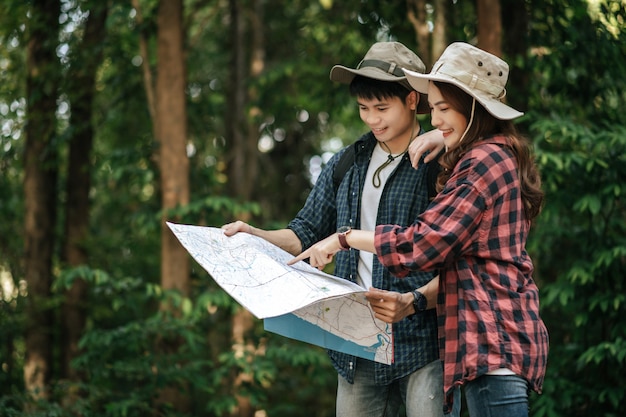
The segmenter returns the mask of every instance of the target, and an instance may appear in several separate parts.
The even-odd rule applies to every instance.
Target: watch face
[[[427,304],[427,300],[425,296],[421,293],[418,291],[414,291],[414,303],[413,301],[415,311],[422,311],[426,310]]]
[[[350,231],[352,229],[348,226],[341,226],[337,231],[337,233],[345,233]]]

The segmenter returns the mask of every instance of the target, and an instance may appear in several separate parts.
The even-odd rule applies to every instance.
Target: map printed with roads
[[[228,238],[220,228],[178,224],[167,222],[168,226],[187,251],[232,298],[258,318],[264,320],[265,329],[287,337],[383,363],[390,364],[393,360],[392,325],[376,319],[364,295],[365,290],[357,284],[320,271],[303,262],[290,266],[286,263],[294,257],[280,248],[258,237],[245,233],[238,233]]]

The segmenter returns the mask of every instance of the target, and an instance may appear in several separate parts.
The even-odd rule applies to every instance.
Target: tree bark
[[[232,92],[229,96],[229,112],[227,130],[231,145],[229,162],[229,183],[234,196],[245,201],[251,200],[254,196],[255,185],[259,172],[258,127],[254,121],[261,113],[260,109],[252,108],[249,114],[245,113],[249,103],[255,100],[255,90],[249,88],[247,80],[259,77],[265,68],[265,47],[263,23],[263,1],[253,0],[248,8],[244,8],[239,0],[230,0],[231,28],[231,38],[234,45],[232,59],[230,86]],[[254,325],[254,318],[247,310],[241,309],[232,318],[232,344],[235,355],[244,355],[250,359],[255,353],[255,348],[248,338],[248,334]],[[248,397],[236,394],[237,406],[230,416],[236,417],[254,417],[255,410]],[[253,376],[239,371],[234,377],[232,384],[234,393],[239,393],[241,384],[253,382]],[[247,30],[246,17],[250,20],[250,51],[246,49]],[[246,64],[247,52],[251,55],[250,65]]]
[[[28,296],[26,300],[26,314],[24,380],[26,391],[38,399],[48,398],[48,383],[50,378],[52,351],[51,341],[52,315],[46,305],[49,297],[52,278],[52,260],[54,244],[54,229],[56,218],[56,205],[58,166],[58,153],[55,141],[56,127],[56,107],[59,67],[56,51],[59,28],[58,17],[60,9],[60,0],[33,0],[29,25],[30,33],[27,48],[27,78],[26,83],[27,105],[27,123],[25,129],[24,172],[25,224],[25,242],[24,263],[25,277],[28,287]]]
[[[407,0],[407,17],[411,23],[415,31],[418,48],[416,52],[425,64],[426,72],[429,72],[435,62],[441,54],[447,45],[447,38],[446,34],[447,24],[446,16],[448,4],[447,0],[434,0],[434,15],[432,33],[428,23],[427,6],[426,0]]]
[[[160,0],[158,9],[157,62],[155,121],[153,119],[158,145],[158,160],[160,171],[162,206],[163,214],[161,224],[161,284],[164,290],[177,290],[185,296],[189,296],[190,284],[190,266],[189,255],[164,222],[180,220],[177,216],[171,214],[167,211],[189,204],[189,161],[186,150],[187,140],[187,119],[185,90],[186,84],[186,73],[183,28],[183,0]],[[157,403],[170,404],[176,410],[186,412],[188,408],[188,397],[175,387],[169,386],[158,391]],[[176,350],[180,345],[180,341],[169,341],[161,340],[157,348],[166,354]],[[162,305],[163,309],[172,309],[171,305]]]
[[[503,33],[503,53],[505,57],[526,57],[529,43],[529,12],[527,3],[516,0],[503,0],[500,5],[507,12],[502,17],[503,27],[507,29]],[[523,111],[528,108],[528,99],[529,95],[526,93],[532,71],[526,68],[524,64],[521,67],[516,65],[510,65],[510,69],[506,101],[515,108]],[[522,58],[522,63],[527,63],[529,61]]]
[[[448,44],[446,33],[447,33],[447,12],[449,1],[445,0],[435,0],[435,14],[433,31],[432,36],[432,65],[439,58],[447,46]],[[428,73],[432,67],[427,67],[427,71]]]
[[[499,57],[502,57],[502,25],[500,0],[477,0],[476,6],[477,8],[477,25],[478,47]]]
[[[105,32],[105,23],[108,12],[106,2],[93,1],[89,10],[89,16],[85,26],[83,39],[74,56],[75,65],[69,79],[68,95],[70,99],[72,111],[70,121],[74,134],[69,141],[69,157],[66,190],[67,198],[65,206],[65,238],[63,254],[63,262],[71,267],[87,264],[88,256],[83,244],[89,230],[89,192],[91,185],[91,158],[94,130],[91,122],[93,113],[93,98],[95,94],[96,73],[103,56],[102,40]],[[78,278],[66,293],[61,316],[62,339],[62,362],[61,377],[76,381],[80,378],[70,367],[71,361],[77,357],[79,352],[78,343],[85,326],[87,286],[84,280]]]
[[[425,64],[427,73],[433,62],[430,45],[430,33],[427,20],[426,7],[426,0],[407,0],[407,17],[414,28],[416,34],[417,48],[418,48],[416,52]]]
[[[142,61],[141,65],[148,109],[153,125],[153,133],[156,138],[156,109],[155,88],[152,73],[150,66],[147,35],[143,25],[144,25],[142,10],[140,6],[139,0],[131,0],[132,5],[136,12],[136,22],[140,29],[139,32],[139,50]]]
[[[158,158],[160,170],[163,215],[161,229],[161,282],[164,289],[176,289],[186,296],[189,292],[189,275],[190,271],[189,256],[164,222],[168,220],[178,220],[167,213],[167,211],[189,203],[189,162],[186,151],[187,139],[187,122],[185,88],[186,78],[183,44],[182,9],[182,0],[163,0],[159,3],[157,53],[158,68],[156,84],[156,118],[155,122],[158,145]]]
[[[228,97],[228,112],[226,116],[226,131],[229,144],[228,169],[229,184],[232,184],[232,195],[245,200],[251,195],[252,184],[248,184],[248,171],[247,166],[249,153],[247,143],[245,108],[248,101],[247,92],[245,49],[245,23],[242,7],[238,0],[229,0],[231,24],[231,38],[232,46],[231,67],[229,84],[230,90]]]

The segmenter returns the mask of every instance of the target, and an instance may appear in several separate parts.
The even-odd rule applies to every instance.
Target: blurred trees
[[[626,124],[622,110],[626,100],[624,72],[626,68],[626,3],[615,1],[585,4],[575,7],[556,1],[548,1],[543,8],[533,10],[530,37],[532,48],[526,65],[534,76],[528,84],[529,110],[528,127],[535,142],[547,197],[545,208],[533,232],[533,251],[538,270],[536,275],[542,289],[543,313],[550,329],[551,347],[544,395],[537,398],[535,412],[542,416],[617,416],[625,396],[621,376],[626,368],[626,326],[622,318],[626,312],[626,208],[624,204],[626,189]]]
[[[48,385],[52,376],[52,310],[49,302],[52,279],[52,267],[55,237],[57,181],[58,171],[57,121],[55,115],[58,84],[61,78],[59,65],[55,55],[57,45],[54,40],[58,35],[59,24],[55,14],[49,12],[59,9],[59,0],[39,0],[32,4],[27,48],[26,71],[26,82],[27,122],[24,129],[26,141],[24,151],[24,199],[25,203],[24,224],[24,279],[28,286],[29,297],[25,298],[24,359],[24,389],[36,399],[48,399]]]
[[[626,9],[624,1],[506,0],[450,1],[394,0],[340,1],[221,0],[158,1],[18,0],[0,3],[0,194],[0,415],[142,416],[147,415],[252,415],[260,409],[270,416],[333,415],[336,375],[323,350],[267,333],[181,251],[176,262],[162,263],[177,250],[168,247],[162,219],[217,226],[240,217],[264,227],[282,227],[298,211],[327,155],[360,135],[364,129],[345,85],[331,84],[327,75],[334,64],[356,65],[375,40],[397,39],[418,52],[429,68],[447,43],[461,39],[498,52],[512,65],[507,102],[527,113],[518,125],[534,139],[547,193],[546,206],[532,232],[529,248],[537,267],[536,277],[542,292],[542,309],[552,340],[544,395],[531,397],[533,416],[617,416],[624,397],[619,381],[626,368],[625,290],[626,222],[624,204],[626,125],[621,114],[626,101]]]
[[[89,5],[90,14],[85,23],[82,37],[72,37],[72,60],[75,64],[66,69],[65,86],[67,101],[72,107],[68,122],[72,130],[66,135],[68,148],[67,165],[67,180],[65,186],[66,199],[62,205],[63,213],[64,233],[60,240],[62,247],[60,255],[61,264],[68,267],[77,267],[89,263],[89,254],[83,243],[89,237],[90,221],[91,158],[93,147],[95,127],[92,123],[97,73],[102,62],[103,48],[101,41],[105,34],[105,27],[108,11],[107,3],[92,1]],[[88,287],[84,279],[77,278],[64,295],[59,317],[60,325],[61,377],[78,382],[82,376],[77,374],[71,364],[81,351],[78,347],[88,319],[88,309],[85,303]]]

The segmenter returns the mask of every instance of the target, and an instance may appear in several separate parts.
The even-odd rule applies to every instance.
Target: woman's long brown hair
[[[530,220],[534,219],[540,212],[543,204],[544,194],[541,188],[541,179],[533,158],[532,145],[527,138],[518,133],[512,121],[498,119],[491,115],[477,100],[476,102],[472,124],[459,145],[443,154],[439,161],[443,169],[437,180],[437,188],[440,192],[449,178],[453,169],[465,153],[478,141],[489,136],[500,135],[507,137],[508,145],[516,157],[518,164],[518,173],[520,180],[521,195],[525,210],[526,218]],[[459,88],[449,83],[434,82],[449,106],[464,115],[466,120],[470,120],[472,105],[472,97]]]

